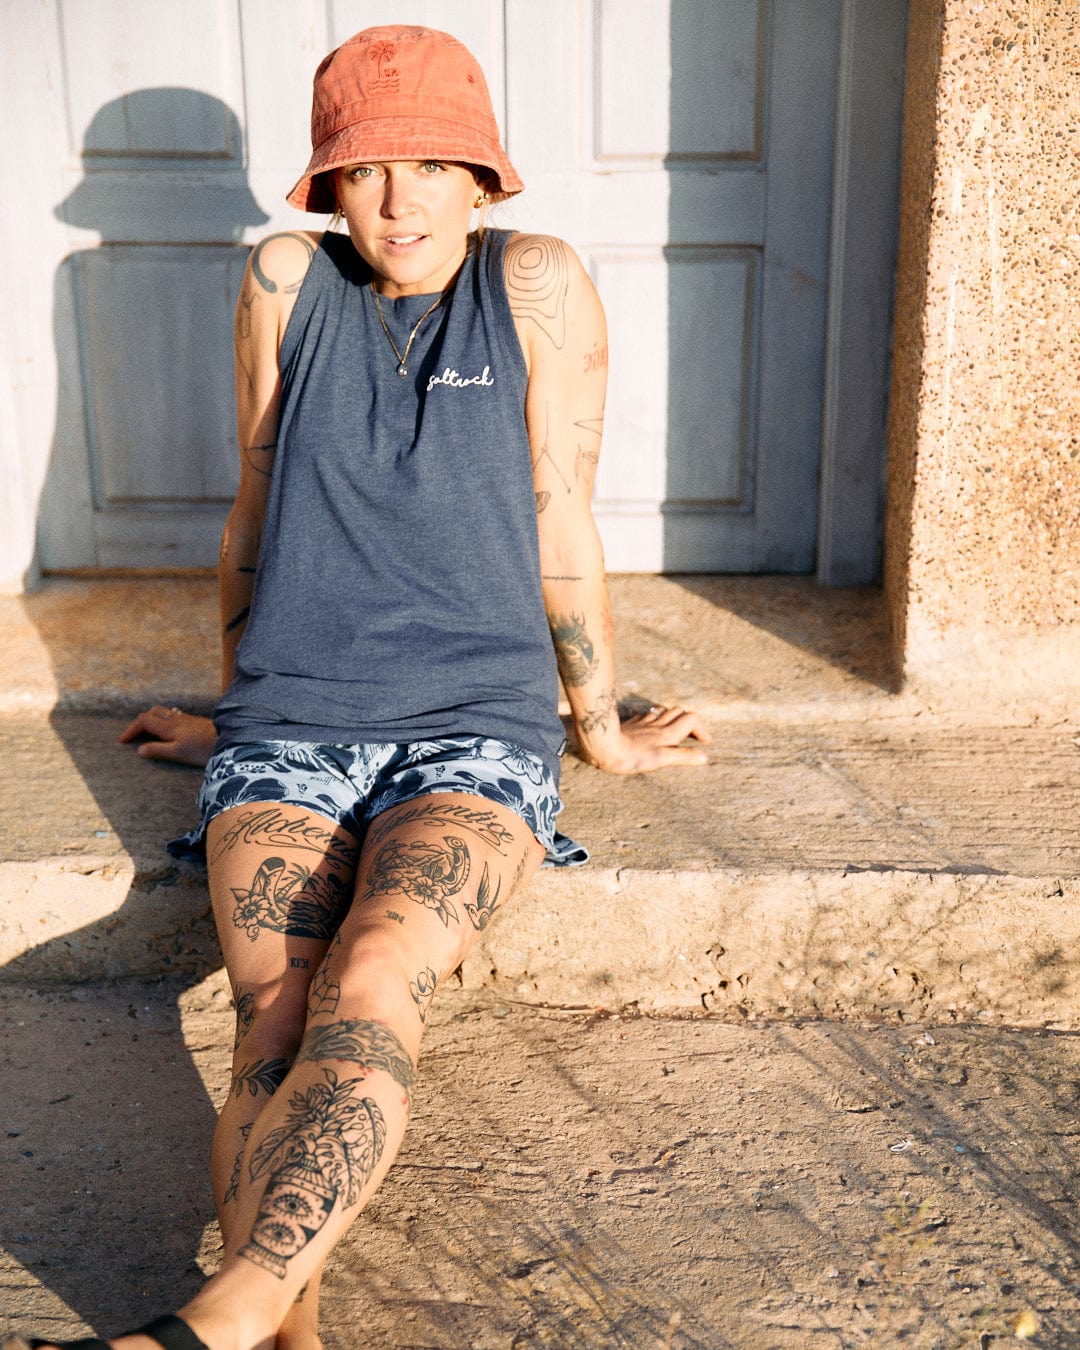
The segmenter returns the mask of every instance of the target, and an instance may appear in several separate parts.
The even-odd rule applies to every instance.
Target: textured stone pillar
[[[1080,6],[1063,0],[911,0],[894,368],[891,407],[885,580],[898,663],[909,685],[981,689],[1014,697],[1080,690],[1080,100]]]

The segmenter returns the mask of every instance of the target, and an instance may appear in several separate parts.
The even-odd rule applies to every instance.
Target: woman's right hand
[[[217,735],[213,722],[208,718],[187,714],[176,708],[155,705],[137,716],[121,733],[119,739],[123,743],[135,742],[141,737],[147,737],[137,748],[137,753],[144,758],[163,760],[200,767],[204,766],[212,754]]]

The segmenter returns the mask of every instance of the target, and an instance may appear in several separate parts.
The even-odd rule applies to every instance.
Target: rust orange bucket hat
[[[398,25],[369,28],[355,35],[323,59],[315,74],[312,113],[312,155],[304,174],[287,196],[289,203],[304,211],[332,212],[337,204],[325,175],[334,168],[365,161],[440,159],[476,165],[492,171],[498,187],[489,190],[492,200],[504,200],[525,187],[503,150],[482,69],[467,48],[451,34],[423,27]]]

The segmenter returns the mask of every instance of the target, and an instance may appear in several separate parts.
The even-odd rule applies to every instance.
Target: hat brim
[[[491,170],[497,181],[497,188],[490,190],[491,201],[505,200],[523,190],[524,184],[497,140],[482,135],[473,127],[441,118],[385,116],[361,120],[327,137],[314,151],[304,174],[288,194],[286,200],[299,210],[328,214],[336,209],[337,202],[323,174],[350,164],[396,160],[441,160],[474,165]]]

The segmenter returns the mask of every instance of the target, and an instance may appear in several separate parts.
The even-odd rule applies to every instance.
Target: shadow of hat
[[[86,128],[82,151],[84,177],[53,212],[64,223],[99,231],[104,241],[171,242],[238,240],[247,227],[264,225],[269,219],[250,191],[244,166],[243,133],[237,117],[221,99],[191,88],[163,87],[134,90],[102,105]]]

